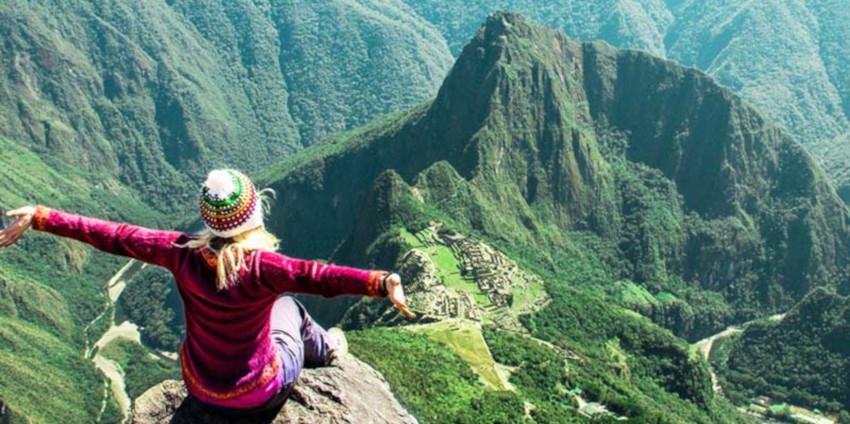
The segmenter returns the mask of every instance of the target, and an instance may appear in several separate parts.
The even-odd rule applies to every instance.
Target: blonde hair
[[[245,258],[250,253],[254,251],[266,251],[273,252],[279,249],[280,240],[262,226],[244,232],[230,238],[222,238],[215,235],[209,228],[205,228],[193,239],[178,247],[200,250],[207,250],[216,255],[216,286],[218,290],[225,290],[238,283],[239,274],[241,270],[247,268]],[[270,208],[270,198],[274,198],[275,192],[270,189],[264,189],[259,192],[264,215],[268,215]]]

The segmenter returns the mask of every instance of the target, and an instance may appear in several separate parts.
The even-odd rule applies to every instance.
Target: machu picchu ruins
[[[548,299],[543,288],[543,281],[535,275],[525,272],[505,255],[492,247],[474,238],[443,229],[441,223],[433,222],[430,226],[414,234],[405,232],[406,239],[413,247],[402,258],[400,268],[408,284],[408,289],[412,296],[411,308],[420,314],[443,317],[462,318],[482,322],[489,322],[508,329],[524,331],[518,320],[519,315],[539,310]]]

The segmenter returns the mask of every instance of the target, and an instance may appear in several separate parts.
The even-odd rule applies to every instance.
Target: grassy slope
[[[509,392],[490,392],[479,382],[479,378],[460,357],[440,343],[422,334],[386,329],[373,329],[348,333],[352,353],[374,367],[384,375],[396,396],[408,410],[414,414],[422,423],[516,423],[522,421],[523,407],[520,398]]]
[[[486,384],[496,390],[505,390],[506,388],[499,376],[489,350],[482,336],[480,327],[465,321],[446,320],[437,323],[418,326],[409,326],[404,328],[411,331],[424,333],[430,338],[445,345],[465,361],[481,378]]]
[[[4,372],[0,374],[0,392],[13,410],[37,423],[61,422],[67,417],[70,422],[90,422],[100,409],[103,392],[103,378],[83,356],[85,340],[84,326],[102,311],[106,300],[102,289],[106,282],[124,263],[119,259],[108,257],[78,243],[56,239],[51,236],[30,232],[18,244],[0,253],[0,318],[3,322],[3,342],[0,348]],[[0,188],[0,204],[7,207],[38,203],[70,211],[155,226],[162,225],[162,217],[134,198],[131,191],[107,175],[86,174],[61,163],[47,164],[37,156],[0,136],[0,177],[5,182]],[[89,339],[96,339],[105,328],[94,326],[88,333]]]
[[[0,367],[3,371],[0,375],[0,389],[3,393],[3,399],[12,409],[36,423],[77,422],[90,422],[98,413],[103,395],[103,383],[100,375],[83,356],[77,347],[38,326],[25,321],[0,315]]]

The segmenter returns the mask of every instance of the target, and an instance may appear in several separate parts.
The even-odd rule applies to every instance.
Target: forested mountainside
[[[787,402],[834,412],[850,409],[850,383],[847,378],[850,369],[850,300],[825,289],[815,289],[778,322],[769,321],[754,323],[748,326],[739,339],[735,340],[721,365],[724,391],[736,402],[743,403],[756,396],[769,396],[776,402]]]
[[[678,339],[622,308],[637,310],[682,336],[693,340],[731,323],[789,307],[816,286],[841,285],[847,263],[846,210],[822,171],[790,136],[701,72],[636,51],[618,50],[601,43],[578,43],[515,14],[496,13],[463,50],[434,101],[330,140],[328,144],[272,166],[262,178],[280,194],[269,226],[284,237],[284,251],[302,257],[333,257],[340,262],[401,268],[409,249],[421,241],[438,268],[441,258],[426,236],[410,240],[438,220],[449,238],[456,233],[486,240],[542,279],[551,301],[541,311],[519,318],[530,337],[545,340],[588,361],[562,375],[551,373],[552,362],[535,366],[520,352],[492,352],[495,359],[530,366],[539,374],[515,377],[527,385],[520,392],[539,408],[537,418],[571,416],[532,387],[592,387],[592,398],[603,399],[619,414],[636,417],[665,416],[668,422],[724,422],[724,400],[713,397],[705,365]],[[387,320],[387,313],[370,302],[360,302],[342,320],[352,328]],[[372,358],[388,379],[406,387],[404,370],[381,358]],[[387,336],[386,331],[362,335],[370,342]],[[411,408],[418,416],[451,412],[430,410]],[[496,325],[494,345],[504,336]],[[416,389],[404,401],[416,404]]]
[[[834,132],[830,146],[846,144],[840,103],[848,88],[841,76],[843,9],[831,3],[748,3],[740,9],[696,2],[591,2],[569,5],[570,16],[548,5],[527,5],[536,20],[547,10],[556,21],[542,22],[586,39],[601,37],[617,45],[637,47],[705,69],[710,75],[644,53],[577,41],[513,13],[495,13],[475,32],[490,10],[486,5],[383,0],[309,2],[184,0],[10,0],[0,5],[0,206],[40,203],[76,212],[161,228],[183,226],[201,176],[211,167],[232,166],[250,172],[279,192],[268,226],[283,238],[286,254],[403,271],[421,320],[399,328],[374,328],[403,322],[386,303],[352,299],[310,310],[327,322],[338,322],[350,329],[352,352],[382,372],[405,407],[423,422],[582,422],[627,417],[633,422],[684,423],[749,423],[726,398],[714,394],[707,365],[688,343],[729,325],[790,308],[816,286],[848,292],[847,211],[819,165],[783,130],[733,93],[740,92],[750,103],[783,106],[767,114],[797,135]],[[101,357],[120,366],[131,398],[175,371],[139,343],[123,340],[94,349],[91,344],[125,318],[139,324],[144,345],[172,352],[180,338],[180,316],[169,276],[148,268],[121,274],[127,262],[99,254],[81,244],[32,234],[0,255],[0,399],[31,422],[120,422],[127,407],[91,361]],[[817,13],[818,59],[776,31],[799,27],[807,12]],[[788,69],[770,81],[750,77],[742,55],[749,49],[764,69]],[[773,56],[739,44],[763,37],[790,54]],[[803,76],[828,78],[819,92],[800,82]],[[114,305],[106,291],[125,284],[128,292]],[[812,74],[796,73],[798,62],[813,61]],[[694,34],[675,30],[693,16]],[[845,169],[835,160],[826,166],[836,176]],[[766,101],[751,98],[760,86]],[[732,79],[717,85],[709,76]],[[816,39],[801,29],[803,42]]]
[[[568,35],[584,41],[602,39],[618,47],[636,48],[703,70],[722,84],[729,87],[767,116],[779,123],[805,146],[819,152],[819,147],[850,131],[850,74],[846,71],[850,63],[850,47],[844,40],[850,39],[850,7],[842,0],[816,1],[803,0],[742,2],[725,0],[630,1],[624,0],[545,2],[525,0],[470,1],[404,0],[420,15],[440,29],[454,54],[458,54],[486,16],[497,10],[505,9],[518,11],[545,25],[564,30]],[[844,194],[850,181],[846,176],[846,162],[826,154],[820,155]]]
[[[142,192],[148,202],[165,211],[190,201],[195,182],[209,166],[228,164],[254,172],[331,132],[352,128],[384,113],[408,107],[431,97],[452,60],[441,35],[397,1],[329,2],[295,2],[280,0],[237,2],[208,0],[194,1],[57,0],[11,1],[0,4],[0,67],[5,75],[0,82],[0,134],[49,161],[68,163],[86,171],[111,175]]]
[[[830,142],[823,142],[814,147],[813,155],[817,157],[830,158],[823,161],[827,173],[834,181],[839,194],[846,203],[850,196],[850,186],[845,182],[850,181],[850,167],[845,166],[850,162],[850,132],[837,137]]]
[[[445,214],[458,224],[515,249],[542,252],[541,265],[563,272],[582,249],[570,250],[585,242],[593,245],[592,256],[612,281],[629,280],[655,294],[673,293],[675,300],[658,303],[663,320],[682,321],[670,327],[690,339],[707,334],[729,322],[788,308],[817,285],[837,286],[847,265],[847,212],[821,170],[791,137],[702,73],[637,51],[620,51],[598,43],[581,44],[522,20],[512,28],[512,14],[491,19],[462,53],[433,102],[343,137],[312,159],[285,161],[267,173],[282,206],[271,219],[271,227],[280,231],[294,255],[326,256],[353,232],[354,238],[338,248],[364,252],[393,210],[374,211],[375,190],[386,190],[390,181],[412,186],[429,208]]]
[[[326,133],[353,128],[381,114],[414,105],[432,97],[453,59],[441,35],[399,1],[344,2],[230,1],[14,0],[0,2],[0,74],[0,210],[38,203],[79,213],[159,228],[177,228],[192,211],[199,179],[212,167],[232,166],[252,172],[320,140]],[[135,343],[109,344],[100,349],[89,349],[109,328],[128,318],[142,325],[143,341],[172,352],[179,338],[180,316],[162,305],[172,281],[149,269],[138,273],[118,311],[107,297],[107,284],[127,262],[101,254],[79,244],[30,233],[18,245],[0,254],[0,398],[13,410],[35,423],[74,422],[120,422],[123,411],[111,384],[92,363],[102,356],[120,365],[127,380],[126,390],[131,397],[174,372],[150,357],[151,352]]]

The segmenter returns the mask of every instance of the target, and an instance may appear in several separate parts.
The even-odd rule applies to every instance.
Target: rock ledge
[[[184,385],[181,381],[168,380],[148,390],[136,400],[130,422],[136,424],[168,423],[173,424],[207,423],[212,424],[250,424],[260,423],[275,424],[330,423],[395,423],[418,424],[417,420],[404,409],[394,397],[382,375],[364,363],[348,355],[339,361],[337,366],[304,370],[291,396],[284,406],[267,412],[248,415],[233,416],[212,410],[188,395]]]

